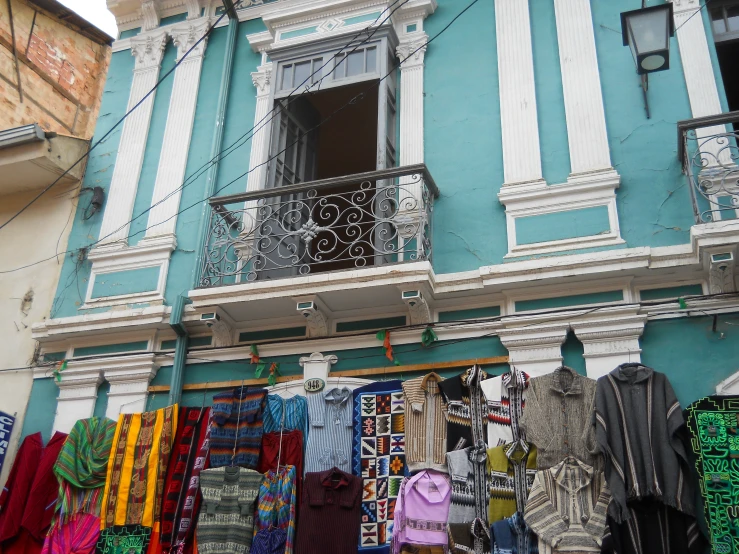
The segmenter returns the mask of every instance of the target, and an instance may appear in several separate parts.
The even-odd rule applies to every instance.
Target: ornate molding
[[[187,7],[188,13],[187,19],[191,20],[199,18],[201,13],[201,8],[199,0],[185,0],[185,6]]]
[[[432,321],[431,311],[429,306],[421,291],[415,290],[409,290],[401,290],[401,296],[409,311],[411,325],[427,324]]]
[[[178,49],[177,59],[180,59],[204,36],[207,31],[209,23],[208,18],[198,23],[191,23],[184,27],[175,27],[168,32],[172,38],[173,43]],[[197,47],[193,49],[188,56],[187,61],[196,60],[204,55],[208,40],[207,38],[198,43]]]
[[[710,265],[709,270],[709,288],[711,294],[720,294],[734,292],[736,291],[735,278],[735,261],[733,251],[730,250],[725,252],[714,252],[709,254]]]
[[[207,323],[213,335],[213,346],[218,347],[233,346],[234,342],[234,334],[231,325],[222,319],[220,319]]]
[[[309,296],[307,297],[297,297],[292,299],[296,302],[297,310],[305,319],[307,327],[307,336],[312,338],[329,336],[329,323],[325,307],[316,296]]]
[[[251,73],[252,82],[257,90],[257,96],[267,95],[270,93],[270,89],[272,74],[272,63],[258,67],[258,71]]]
[[[145,0],[141,5],[142,29],[144,32],[156,29],[159,25],[161,17],[157,5],[154,0]]]
[[[401,62],[401,70],[423,66],[428,40],[428,35],[423,32],[407,35],[396,48],[397,55]]]
[[[677,15],[687,11],[693,12],[696,10],[700,9],[701,6],[698,0],[671,0],[673,4],[674,10],[674,14]]]
[[[166,31],[159,31],[161,32],[148,34],[145,36],[131,38],[131,53],[135,58],[135,70],[145,70],[160,67],[164,53],[168,37]]]

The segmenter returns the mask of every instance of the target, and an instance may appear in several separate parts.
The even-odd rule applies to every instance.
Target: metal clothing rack
[[[498,356],[494,357],[477,358],[444,362],[440,362],[394,366],[330,372],[328,377],[370,377],[375,376],[379,377],[392,374],[432,371],[469,367],[476,364],[485,366],[506,364],[510,361],[508,356]],[[183,385],[183,391],[204,390],[234,388],[242,385],[267,385],[267,378],[255,379],[235,380],[189,384]],[[291,375],[276,378],[277,384],[302,380],[304,375]],[[148,387],[148,392],[153,393],[169,392],[169,385],[154,385]]]

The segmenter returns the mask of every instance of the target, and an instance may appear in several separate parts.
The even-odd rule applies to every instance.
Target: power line
[[[61,254],[75,253],[83,249],[88,250],[116,233],[151,210],[191,184],[216,163],[218,163],[227,157],[237,149],[245,145],[254,135],[274,119],[275,108],[271,109],[257,124],[203,165],[183,181],[182,185],[169,193],[163,198],[146,209],[141,213],[108,234],[85,246],[74,250],[69,250]],[[270,162],[295,144],[296,140],[274,156],[238,177],[217,190],[214,194],[178,212],[160,224],[166,222],[198,204],[206,201],[214,196],[224,188],[256,169]],[[367,27],[358,32],[334,57],[339,55],[356,39],[377,23],[384,12],[401,0],[395,0],[392,4],[381,13],[376,20]],[[356,46],[348,55],[370,40],[379,29],[396,11],[410,0],[404,0],[401,4],[390,13],[371,34]],[[301,89],[312,77],[323,69],[334,58],[329,58],[325,63],[311,74],[299,85],[295,87],[284,100],[289,100],[295,92]],[[53,256],[10,270],[2,270],[0,274],[10,273],[31,267],[58,257],[60,252]],[[353,99],[344,106],[332,114],[313,129],[318,127],[348,105],[353,103]],[[318,85],[334,71],[334,69],[310,86]],[[131,235],[135,236],[147,231],[150,226]],[[289,106],[291,100],[285,107]],[[264,121],[271,115],[270,119]],[[395,66],[394,70],[400,66]]]
[[[198,45],[212,33],[216,26],[224,18],[226,13],[225,11],[193,45],[175,64],[170,70],[166,72],[150,90],[129,110],[98,140],[78,159],[56,179],[39,193],[29,202],[25,205],[5,222],[0,225],[0,231],[24,212],[54,186],[76,166],[89,156],[92,151],[110,136],[115,129],[150,96],[154,93],[163,81],[176,70],[176,69]],[[241,4],[242,0],[237,0],[236,5]]]
[[[658,308],[663,306],[669,309],[680,300],[676,298],[597,306],[584,311],[582,307],[571,307],[495,316],[486,318],[466,319],[391,327],[387,331],[394,332],[420,330],[430,327],[437,329],[463,329],[479,325],[542,316],[555,316],[575,312],[571,318],[576,319],[598,312],[637,305],[641,308]],[[439,341],[427,347],[417,347],[411,350],[405,350],[398,353],[401,355],[419,351],[427,351],[490,337],[497,336],[500,331],[494,330],[486,334],[447,341]],[[89,361],[152,354],[158,356],[174,356],[171,351],[143,351],[84,356],[75,359]],[[698,312],[707,317],[713,317],[721,314],[709,314],[703,309],[688,306],[677,310],[661,311],[654,315],[684,315],[692,318],[691,312]],[[722,299],[739,299],[739,293],[722,293],[720,294],[696,295],[684,298],[688,302]],[[188,349],[188,354],[195,354],[201,351],[215,351],[220,352],[248,348],[249,344],[220,347],[202,347]],[[287,342],[311,342],[317,339],[305,337],[283,341],[256,343],[260,346],[271,346],[283,344]],[[45,367],[54,368],[60,362],[56,361],[46,364],[4,369],[0,371],[15,371]],[[358,332],[319,339],[321,340],[371,336],[372,333]],[[370,354],[352,357],[342,357],[343,362],[377,357],[382,354]],[[238,360],[219,360],[204,358],[194,358],[203,362],[230,363]],[[522,329],[541,323],[536,322],[515,328]],[[406,345],[398,345],[393,348],[400,348]]]

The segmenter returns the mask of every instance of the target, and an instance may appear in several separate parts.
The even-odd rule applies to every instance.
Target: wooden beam
[[[423,364],[405,365],[355,370],[338,371],[329,373],[329,377],[358,377],[370,375],[382,376],[388,374],[394,374],[424,371],[434,371],[446,369],[469,367],[476,364],[481,365],[495,365],[506,364],[509,360],[508,356],[499,356],[497,357],[480,358],[445,362],[438,362]]]
[[[363,377],[426,371],[436,371],[445,369],[464,368],[477,364],[485,366],[507,364],[509,360],[508,356],[493,357],[469,359],[446,362],[393,366],[331,372],[328,377]],[[183,385],[183,391],[224,389],[250,385],[267,385],[267,378],[261,379],[250,379],[200,383]],[[301,380],[303,375],[292,375],[277,378],[277,384]],[[158,393],[169,392],[169,385],[155,385],[148,388],[149,393]]]

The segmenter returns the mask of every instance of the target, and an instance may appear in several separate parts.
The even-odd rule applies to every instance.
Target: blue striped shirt
[[[306,445],[308,438],[308,409],[306,397],[297,395],[293,397],[285,399],[278,395],[268,394],[264,417],[264,432],[273,432],[298,430],[302,432],[303,436],[303,444]]]
[[[310,439],[307,444],[305,464],[305,472],[321,472],[335,467],[347,473],[351,473],[352,443],[353,421],[352,422],[353,402],[352,392],[349,388],[345,387],[341,389],[336,388],[316,393],[308,393],[307,401],[310,429]]]

